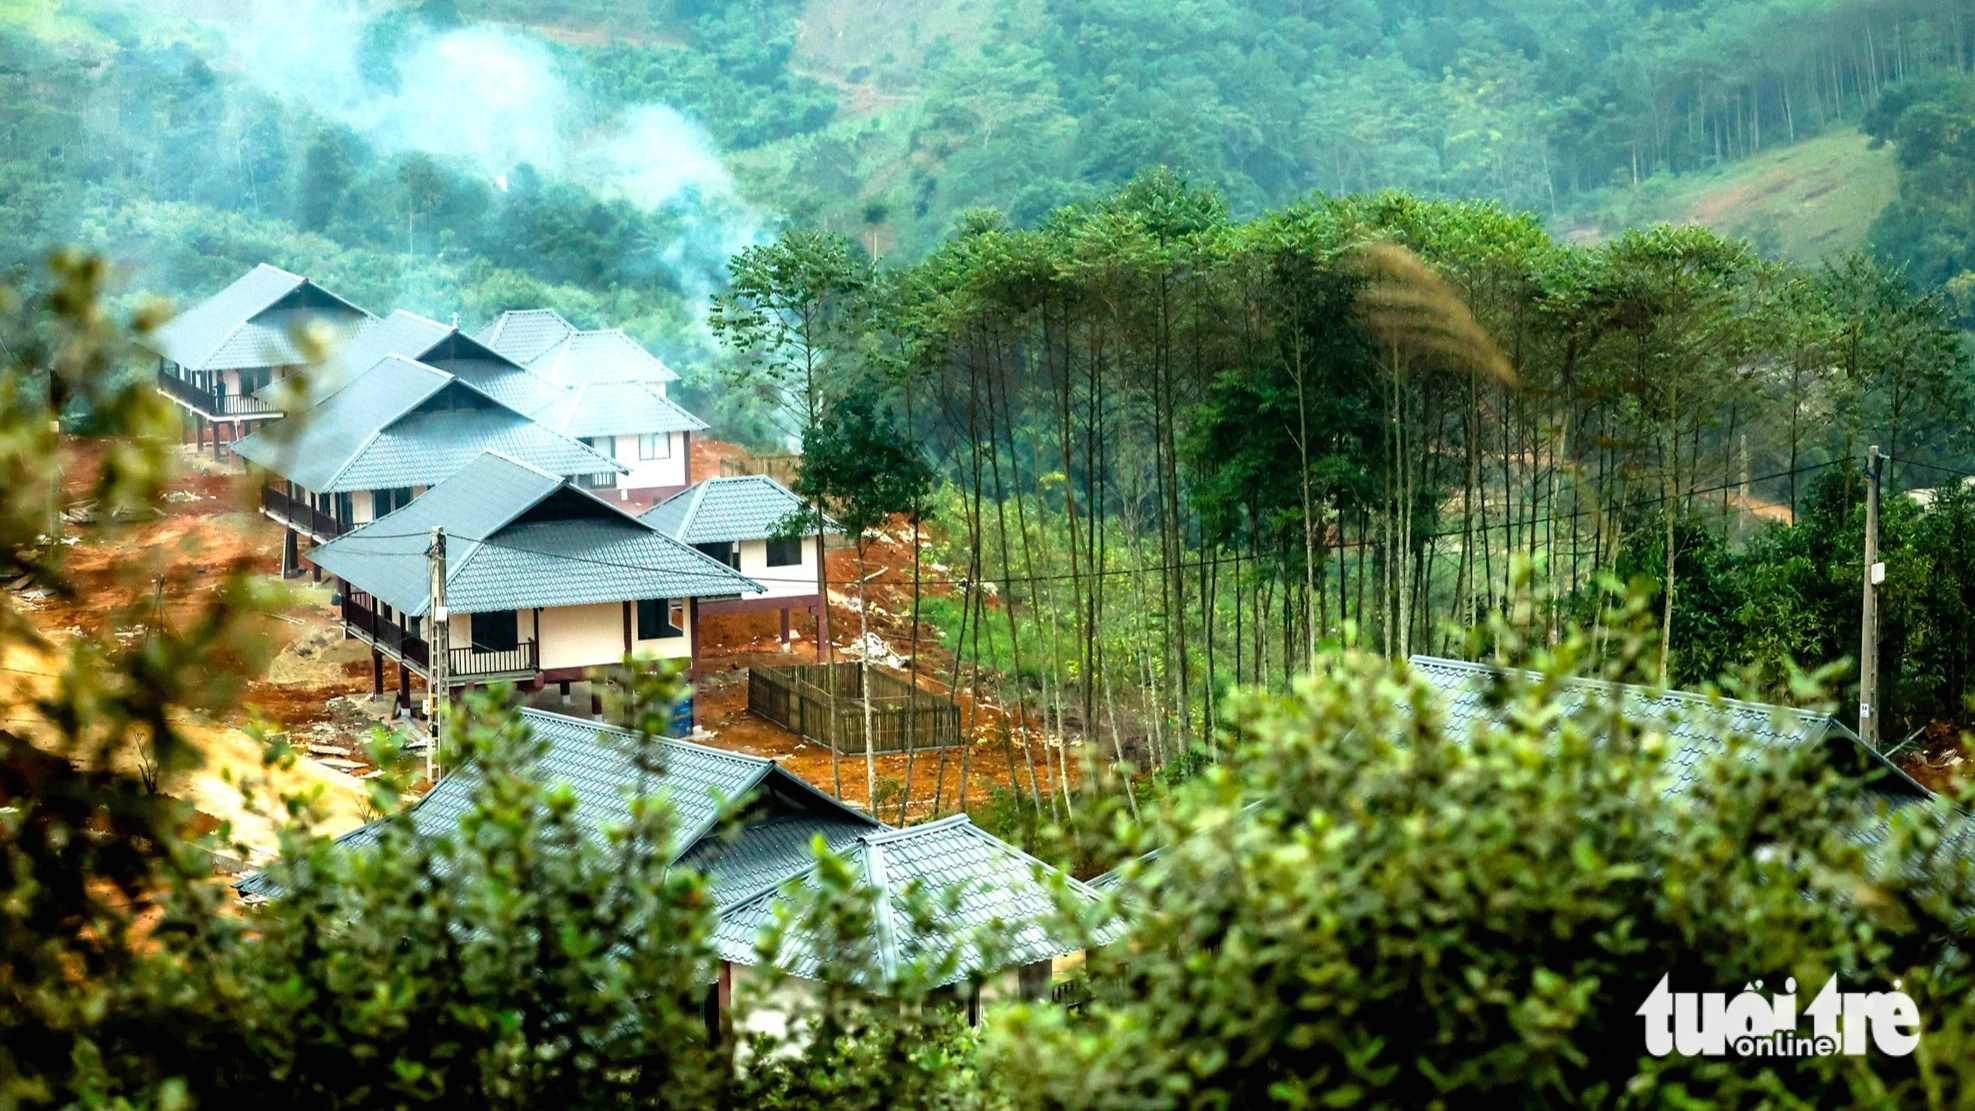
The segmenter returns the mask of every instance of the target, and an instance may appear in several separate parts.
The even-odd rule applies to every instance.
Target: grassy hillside
[[[1625,227],[1661,222],[1701,225],[1754,240],[1766,252],[1810,263],[1827,255],[1863,247],[1870,221],[1898,192],[1892,148],[1871,149],[1869,138],[1854,129],[1843,129],[1768,151],[1721,168],[1675,176],[1662,174],[1634,188],[1614,189],[1596,198],[1577,214],[1558,220],[1560,233],[1576,239],[1597,239]]]

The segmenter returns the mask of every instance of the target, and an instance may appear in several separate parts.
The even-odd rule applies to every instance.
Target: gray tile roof
[[[931,970],[949,953],[956,959],[946,983],[980,969],[983,957],[973,939],[978,932],[992,933],[1004,948],[1000,967],[1011,967],[1067,954],[1081,948],[1080,942],[1060,936],[1052,929],[1058,906],[1048,886],[1052,879],[1063,884],[1073,898],[1090,906],[1101,900],[1098,892],[979,830],[963,815],[904,829],[862,834],[841,853],[854,874],[876,894],[877,960],[887,979],[915,962]],[[754,964],[756,942],[772,923],[785,889],[776,887],[727,909],[715,933],[714,947],[723,960]],[[818,950],[822,940],[808,931],[791,929],[776,960],[800,978],[817,978],[832,955]],[[958,897],[953,913],[939,912],[927,930],[914,924],[913,902],[929,899],[935,907],[948,897]],[[816,884],[814,869],[805,874],[799,887],[813,894]]]
[[[486,451],[500,452],[557,475],[575,476],[624,472],[626,468],[591,448],[505,408],[443,410],[413,413],[378,431],[376,437],[346,465],[329,490],[368,490],[436,484]]]
[[[552,309],[506,311],[475,336],[480,342],[525,365],[538,358],[578,329]]]
[[[400,309],[370,328],[309,377],[309,396],[313,404],[330,395],[389,356],[401,356],[453,374],[519,412],[530,416],[562,397],[566,391],[453,327]]]
[[[535,415],[542,422],[572,437],[611,436],[701,431],[709,426],[641,381],[583,383],[572,387]]]
[[[758,879],[783,866],[779,880],[794,876],[815,863],[805,838],[800,859],[782,856],[783,846],[806,828],[840,841],[848,830],[870,830],[878,824],[821,794],[766,759],[666,738],[654,738],[660,771],[656,781],[646,781],[630,754],[638,739],[631,731],[583,719],[526,708],[517,713],[547,748],[534,770],[543,782],[568,784],[576,801],[575,818],[593,844],[605,845],[608,830],[629,821],[628,799],[637,794],[666,797],[676,817],[672,858],[682,864],[712,868],[712,886],[733,885],[743,875],[750,891],[759,889]],[[389,822],[409,822],[420,837],[434,837],[451,832],[470,807],[482,782],[471,764],[448,775],[423,799],[406,811],[371,823],[337,839],[340,846],[360,849],[375,843]],[[738,839],[729,844],[715,835],[726,806],[752,794],[769,804],[751,809]],[[281,889],[270,874],[258,872],[235,885],[245,894],[277,896]],[[765,829],[760,838],[749,839],[757,824]]]
[[[1761,745],[1790,746],[1823,743],[1830,739],[1849,740],[1865,760],[1887,774],[1894,790],[1925,795],[1926,791],[1878,753],[1863,749],[1854,733],[1827,713],[1708,696],[1676,690],[1661,691],[1639,686],[1609,684],[1592,678],[1571,680],[1567,688],[1576,697],[1563,707],[1568,713],[1592,694],[1618,689],[1635,721],[1654,720],[1679,747],[1666,757],[1667,794],[1683,792],[1692,784],[1707,761],[1725,750],[1724,736],[1742,736]],[[1493,704],[1488,694],[1502,671],[1490,665],[1416,655],[1408,662],[1412,671],[1437,690],[1449,737],[1464,738],[1475,728],[1500,723],[1507,711]],[[1746,754],[1751,763],[1761,757],[1758,750]]]
[[[773,537],[784,520],[804,507],[800,497],[769,476],[750,475],[709,478],[693,485],[646,511],[642,517],[665,533],[688,544],[722,543]],[[829,531],[837,531],[833,521]]]
[[[499,450],[558,475],[623,473],[625,468],[577,441],[534,422],[450,374],[401,356],[390,355],[305,412],[267,425],[233,446],[236,452],[253,463],[320,494],[436,484],[485,451]]]
[[[455,375],[505,405],[551,427],[553,423],[543,417],[544,412],[567,397],[567,391],[524,369],[513,365],[504,359],[442,358],[427,356],[427,364]]]
[[[721,597],[763,592],[758,584],[555,475],[502,455],[486,452],[406,506],[310,551],[310,561],[407,614],[422,615],[428,605],[429,571],[425,553],[433,525],[445,527],[448,538],[448,606],[456,612],[475,613],[662,598]]]
[[[263,263],[208,299],[178,315],[139,341],[143,346],[190,370],[214,370],[298,365],[307,361],[291,339],[296,328],[313,323],[329,327],[332,341],[351,338],[375,321],[371,314],[299,276]]]
[[[678,374],[619,329],[571,332],[540,354],[527,360],[529,368],[562,385],[572,386],[601,382],[641,381],[663,384],[678,380]]]
[[[860,835],[879,827],[867,817],[813,812],[787,812],[745,822],[732,837],[712,836],[703,839],[678,861],[709,875],[709,893],[717,906],[723,907],[757,896],[808,870],[816,862],[812,844],[820,835],[832,852],[840,852]]]
[[[316,397],[326,396],[350,380],[366,371],[390,355],[418,361],[453,330],[446,325],[403,310],[395,310],[345,348],[319,375],[321,387],[313,392]]]
[[[505,312],[475,338],[568,392],[529,413],[560,431],[575,437],[617,436],[703,430],[708,425],[663,396],[663,386],[679,376],[620,329],[581,331],[550,309]]]

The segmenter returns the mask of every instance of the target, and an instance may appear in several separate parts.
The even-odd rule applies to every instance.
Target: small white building
[[[697,660],[699,606],[760,592],[762,587],[561,476],[507,456],[488,451],[407,505],[311,551],[310,560],[343,583],[341,603],[345,630],[373,648],[373,693],[382,695],[385,658],[398,662],[400,701],[409,706],[409,674],[432,681],[428,618],[432,606],[430,544],[434,526],[445,530],[449,671],[455,687],[510,680],[528,691],[588,679],[594,671],[620,664],[625,656]]]
[[[764,475],[710,477],[659,503],[641,517],[661,531],[746,575],[765,589],[761,595],[705,607],[706,615],[773,610],[780,610],[782,641],[789,638],[791,611],[800,609],[818,615],[821,602],[818,571],[822,564],[823,535],[812,528],[808,535],[790,535],[788,526],[808,519],[803,500],[782,484]],[[836,533],[835,524],[825,520],[825,530]]]

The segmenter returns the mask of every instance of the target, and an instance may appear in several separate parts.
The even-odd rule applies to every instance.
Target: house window
[[[637,602],[637,635],[639,640],[665,639],[679,637],[685,633],[685,602],[678,599],[649,599]]]
[[[614,437],[608,436],[582,438],[582,442],[599,453],[609,458],[615,458],[615,450]]]
[[[373,495],[374,509],[374,517],[382,517],[408,505],[412,499],[412,491],[410,487],[377,490]]]
[[[671,458],[671,434],[642,434],[638,437],[639,449],[638,458],[643,461],[665,460]]]
[[[772,538],[766,541],[766,564],[770,567],[783,567],[800,565],[802,561],[802,547],[806,538]]]
[[[694,544],[694,548],[713,559],[735,569],[739,567],[738,544],[729,542]]]
[[[518,615],[516,611],[501,611],[471,614],[471,647],[476,652],[512,652],[518,647]]]

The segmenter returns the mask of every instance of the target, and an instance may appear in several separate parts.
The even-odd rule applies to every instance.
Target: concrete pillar
[[[373,701],[381,699],[384,689],[384,660],[381,651],[373,648],[371,654],[373,684],[372,689],[372,697]]]
[[[409,667],[401,660],[398,665],[398,704],[401,710],[408,711],[412,707],[411,690],[411,675]]]
[[[791,628],[791,613],[789,607],[784,606],[780,610],[780,640],[785,649],[789,645]]]
[[[566,709],[571,706],[573,700],[570,681],[565,680],[558,683],[561,706]]]
[[[603,705],[600,691],[596,687],[594,680],[591,684],[590,709],[591,718],[601,721],[603,716]]]
[[[691,644],[691,662],[688,673],[690,681],[697,684],[700,674],[699,662],[701,649],[700,644],[701,635],[699,605],[697,597],[688,598],[688,608]],[[688,695],[688,701],[690,726],[696,731],[700,723],[699,707],[696,695]]]
[[[221,462],[221,434],[222,426],[219,421],[213,422],[212,439],[213,458],[216,463]]]
[[[284,528],[281,567],[281,577],[284,581],[299,572],[299,537],[293,528]]]

